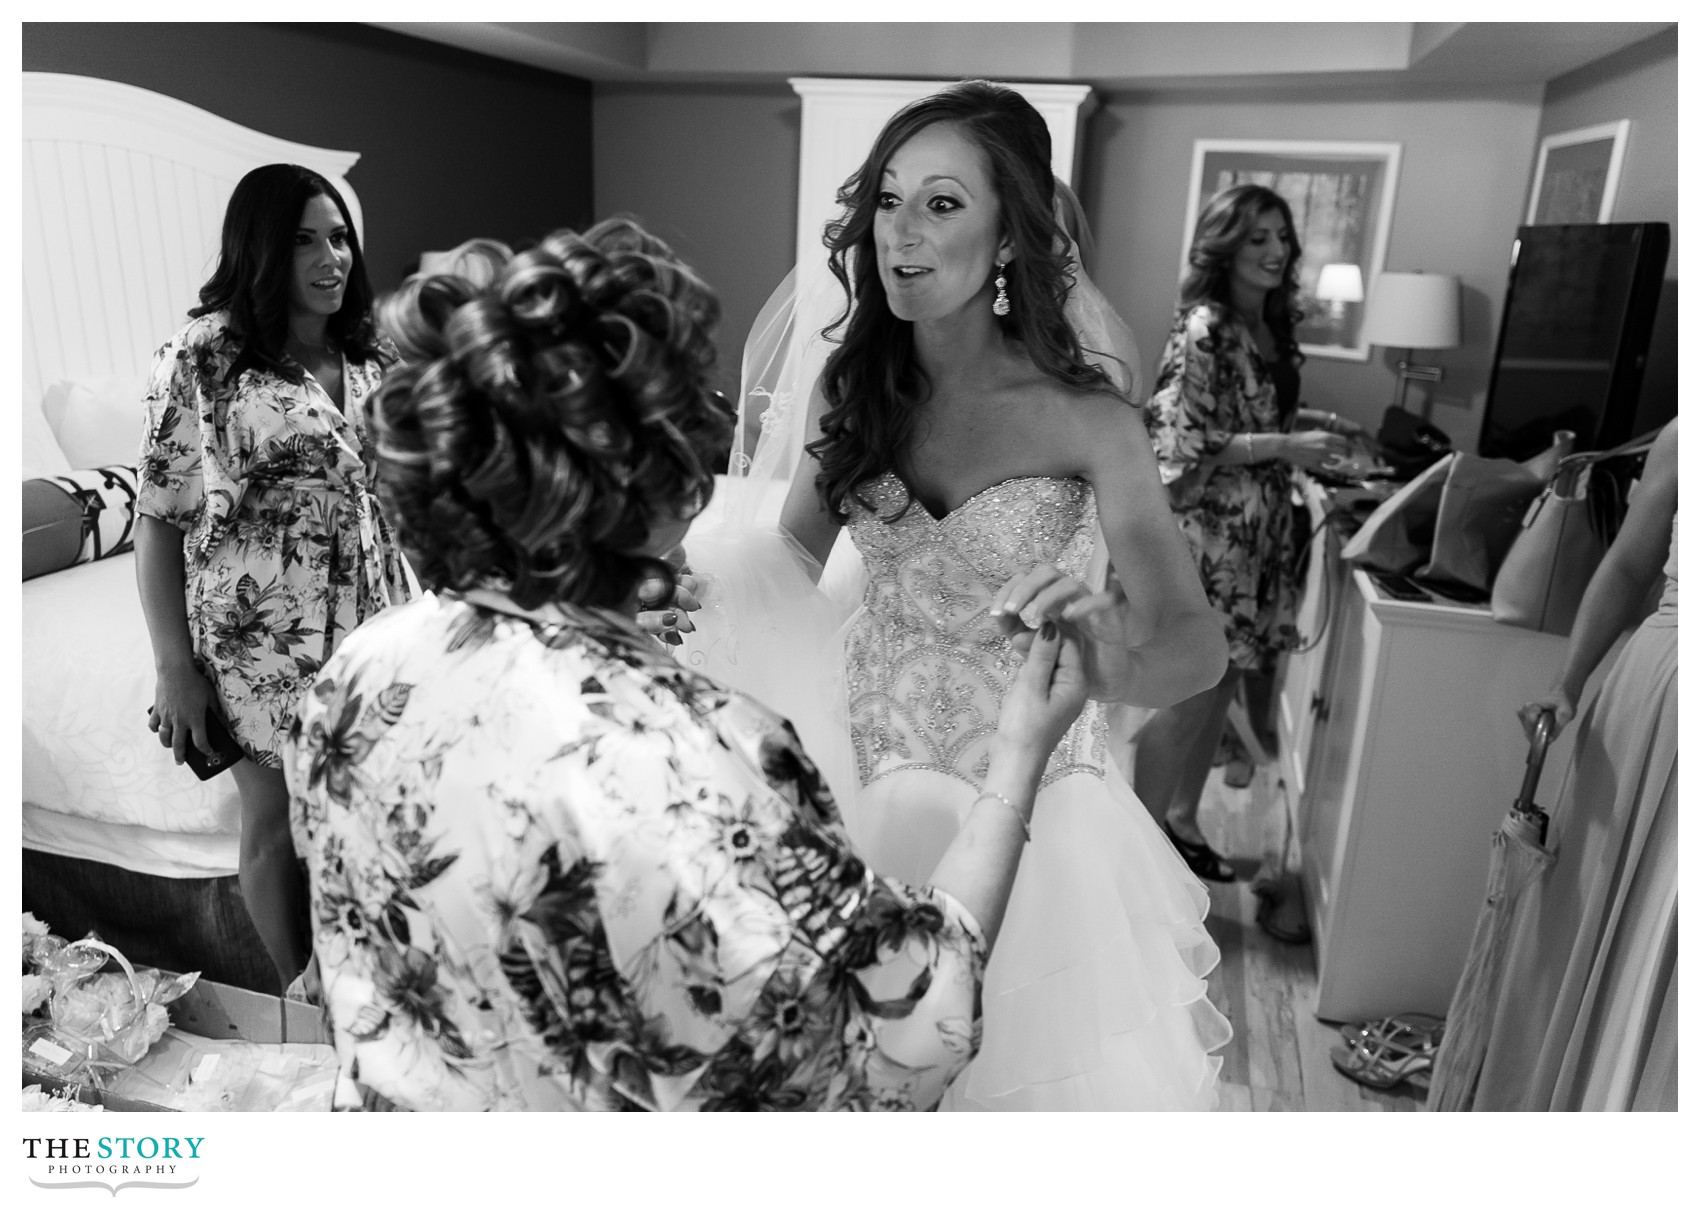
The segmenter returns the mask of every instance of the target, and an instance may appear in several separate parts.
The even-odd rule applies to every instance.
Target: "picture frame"
[[[1626,119],[1548,135],[1540,143],[1525,222],[1529,225],[1611,222],[1631,122]]]
[[[1370,345],[1363,338],[1364,302],[1321,303],[1314,294],[1324,264],[1357,264],[1364,284],[1372,283],[1384,266],[1403,145],[1392,142],[1195,139],[1181,258],[1182,276],[1200,208],[1215,194],[1236,184],[1263,184],[1281,194],[1293,211],[1299,248],[1300,304],[1306,315],[1298,327],[1300,349],[1305,355],[1364,362],[1370,358]]]

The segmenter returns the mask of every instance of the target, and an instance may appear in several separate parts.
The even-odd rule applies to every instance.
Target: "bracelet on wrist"
[[[1031,842],[1031,835],[1028,819],[1012,801],[1002,795],[984,790],[971,805],[971,809],[982,801],[995,801],[1008,808],[1015,817],[1021,828],[1024,841]]]

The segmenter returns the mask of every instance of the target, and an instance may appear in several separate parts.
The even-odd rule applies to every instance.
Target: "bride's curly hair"
[[[367,419],[376,438],[379,498],[418,577],[428,589],[498,588],[527,610],[550,602],[619,610],[646,576],[673,577],[664,561],[638,554],[656,523],[688,516],[706,504],[731,437],[730,410],[709,388],[719,304],[711,288],[664,244],[629,219],[611,219],[580,233],[563,229],[500,265],[485,286],[456,275],[415,275],[380,306],[380,322],[402,357],[367,403]]]
[[[969,79],[909,104],[886,123],[861,167],[849,177],[836,195],[844,213],[824,228],[829,267],[852,303],[824,332],[830,338],[841,332],[841,342],[826,360],[820,384],[828,407],[822,418],[822,436],[805,448],[820,461],[815,485],[835,520],[846,522],[845,501],[866,481],[898,466],[914,425],[916,408],[933,390],[915,357],[911,324],[892,315],[878,273],[873,227],[885,166],[897,149],[924,128],[940,122],[953,123],[986,154],[1001,209],[1001,223],[1016,252],[1004,270],[1011,310],[995,320],[1005,338],[1020,345],[1038,370],[1074,388],[1115,390],[1106,373],[1088,362],[1063,309],[1075,279],[1069,270],[1066,234],[1056,221],[1050,133],[1042,116],[1017,91],[986,81]]]

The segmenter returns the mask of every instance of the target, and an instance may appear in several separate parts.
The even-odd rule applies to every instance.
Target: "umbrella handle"
[[[1554,714],[1551,709],[1544,709],[1536,719],[1522,787],[1515,803],[1516,808],[1526,811],[1536,808],[1534,800],[1545,759],[1555,726]]]

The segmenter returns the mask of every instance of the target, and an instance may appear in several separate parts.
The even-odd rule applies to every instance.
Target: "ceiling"
[[[1542,84],[1669,28],[1670,22],[1127,22],[912,22],[906,23],[770,22],[378,22],[393,31],[598,82],[750,85],[779,82],[792,74],[931,78],[976,75],[1007,79],[1077,81],[1108,91],[1208,88],[1337,88],[1369,85]]]

